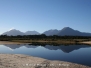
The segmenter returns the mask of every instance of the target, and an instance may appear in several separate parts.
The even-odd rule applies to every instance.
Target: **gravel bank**
[[[53,61],[40,58],[26,55],[16,54],[0,54],[0,68],[91,68],[91,67],[86,66],[73,63],[61,61]]]

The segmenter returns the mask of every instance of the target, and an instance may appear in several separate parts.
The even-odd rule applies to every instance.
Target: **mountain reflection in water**
[[[23,54],[32,56],[39,57],[51,60],[58,60],[71,62],[85,65],[90,66],[91,66],[91,59],[90,61],[91,55],[91,46],[87,45],[58,45],[60,46],[54,45],[24,45],[20,44],[22,45],[0,45],[0,53],[4,53],[15,54]]]
[[[69,46],[65,45],[67,46],[63,45],[58,46],[48,45],[44,45],[46,46],[41,46],[43,47],[50,50],[61,50],[66,53],[69,53],[75,50],[77,50],[81,48],[86,48],[91,46],[83,45],[67,45]],[[20,48],[20,47],[24,46],[28,48],[36,48],[42,45],[14,45],[16,44],[12,45],[13,44],[9,45],[3,45],[6,46],[12,49]]]

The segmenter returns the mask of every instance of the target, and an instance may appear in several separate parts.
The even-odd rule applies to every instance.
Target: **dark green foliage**
[[[1,41],[5,41],[18,40],[39,40],[50,41],[63,40],[71,40],[72,42],[72,39],[87,39],[84,41],[87,41],[91,40],[91,36],[59,36],[55,35],[51,36],[47,36],[44,34],[40,34],[42,35],[26,35],[22,36],[20,35],[14,36],[0,35],[0,39]],[[74,41],[77,42],[79,41]]]

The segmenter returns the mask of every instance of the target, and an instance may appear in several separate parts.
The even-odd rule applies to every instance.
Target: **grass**
[[[11,40],[11,42],[17,42],[26,43],[30,43],[39,44],[37,43],[41,44],[39,43],[44,44],[79,44],[81,42],[87,41],[87,39],[62,39],[58,40],[58,39],[53,41],[51,40],[47,40],[43,39],[45,40]]]

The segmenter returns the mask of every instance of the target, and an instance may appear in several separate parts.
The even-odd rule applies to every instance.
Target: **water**
[[[48,45],[43,46],[39,45],[0,45],[0,53],[9,54],[7,53],[12,54],[23,54],[33,56],[39,57],[51,60],[58,60],[72,62],[85,65],[90,66],[91,66],[91,46],[85,45],[71,45],[67,46],[63,45],[58,46]]]

